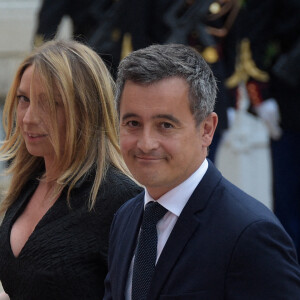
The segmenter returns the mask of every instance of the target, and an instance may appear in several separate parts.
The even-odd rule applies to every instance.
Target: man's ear
[[[218,122],[218,117],[216,113],[214,112],[213,112],[210,114],[204,119],[201,125],[202,129],[202,138],[203,146],[207,147],[211,144]]]

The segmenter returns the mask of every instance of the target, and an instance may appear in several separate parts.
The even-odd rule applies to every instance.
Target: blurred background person
[[[91,12],[91,8],[96,1],[94,0],[74,0],[72,1],[68,0],[56,1],[46,0],[42,0],[40,8],[37,17],[37,26],[36,31],[34,37],[34,44],[38,46],[44,42],[55,38],[59,25],[64,16],[69,16],[72,22],[72,31],[73,36],[84,39],[87,37],[89,37],[96,28],[97,20],[93,16]]]
[[[128,0],[63,0],[43,0],[38,13],[36,29],[34,35],[34,45],[38,46],[47,41],[55,38],[60,24],[64,16],[68,16],[71,20],[72,34],[73,39],[87,43],[100,55],[107,65],[114,77],[121,55],[123,38],[126,30],[126,23],[128,19],[127,11],[132,11],[132,7]],[[126,47],[132,47],[125,41]]]
[[[6,99],[4,110],[4,116],[6,137],[1,148],[1,159],[11,161],[8,171],[11,175],[11,181],[5,198],[1,204],[1,213],[6,213],[0,228],[0,279],[6,294],[2,293],[0,299],[6,299],[8,294],[11,299],[101,299],[103,295],[103,283],[107,270],[107,255],[109,230],[114,213],[121,204],[141,190],[128,176],[129,174],[120,156],[116,126],[117,119],[113,99],[113,82],[109,72],[100,57],[93,51],[80,43],[72,41],[67,42],[51,41],[36,49],[21,63]]]
[[[263,120],[268,128],[270,137],[272,157],[274,212],[292,238],[297,248],[298,256],[300,255],[300,159],[299,155],[300,149],[300,120],[298,114],[300,108],[300,2],[296,0],[268,0],[264,1],[252,0],[245,0],[234,27],[235,36],[232,43],[236,45],[236,55],[231,57],[235,60],[235,67],[227,82],[229,88],[233,91],[240,82],[245,82],[251,105],[249,111]]]

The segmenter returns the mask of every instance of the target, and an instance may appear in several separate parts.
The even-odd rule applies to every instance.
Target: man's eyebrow
[[[168,114],[160,114],[155,116],[152,118],[157,119],[165,119],[169,120],[178,125],[182,124],[181,123],[180,120],[179,120],[172,115]]]
[[[152,119],[166,119],[178,125],[182,124],[181,123],[179,120],[172,115],[168,114],[160,114],[153,116]],[[137,114],[133,113],[127,113],[122,116],[122,121],[123,121],[130,118],[138,118],[139,116]]]
[[[134,113],[127,113],[122,116],[122,121],[126,120],[126,119],[134,117],[138,117],[138,115]]]

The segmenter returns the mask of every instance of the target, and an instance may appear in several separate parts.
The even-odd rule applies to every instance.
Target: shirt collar
[[[183,182],[159,198],[160,199],[155,200],[169,211],[179,217],[184,207],[194,191],[197,186],[202,179],[206,172],[208,168],[208,162],[206,158],[198,169],[187,179]],[[148,193],[147,189],[145,189],[144,205],[151,201],[155,201]]]

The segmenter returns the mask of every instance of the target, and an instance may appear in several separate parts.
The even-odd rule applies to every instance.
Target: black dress
[[[36,179],[29,181],[18,199],[7,211],[0,228],[0,278],[5,292],[9,295],[11,300],[67,300],[102,299],[104,291],[104,281],[107,271],[107,260],[108,242],[110,226],[115,212],[125,201],[131,198],[142,190],[129,179],[111,167],[99,190],[95,207],[90,213],[87,208],[87,202],[92,183],[93,175],[88,175],[76,185],[71,194],[71,208],[68,207],[66,200],[66,188],[62,193],[60,197],[39,222],[18,256],[14,256],[10,244],[10,234],[13,223],[22,212],[38,184]]]

